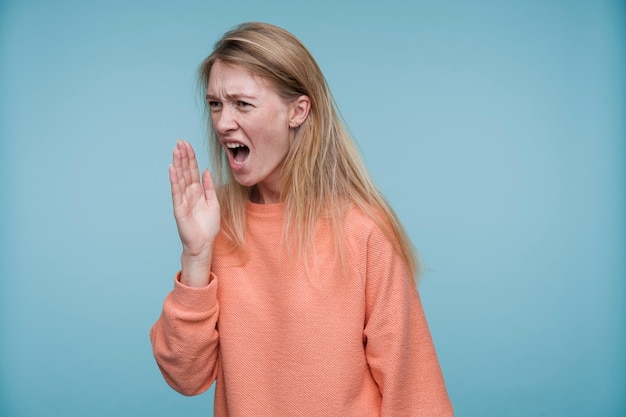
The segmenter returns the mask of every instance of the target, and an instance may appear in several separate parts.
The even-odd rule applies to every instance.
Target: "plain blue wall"
[[[163,2],[6,0],[0,3],[0,164],[2,201],[0,263],[0,416],[211,416],[212,392],[191,399],[178,395],[165,384],[151,355],[148,333],[179,265],[179,245],[170,206],[167,168],[176,137],[188,139],[204,154],[204,134],[194,81],[195,70],[222,32],[244,20],[270,21],[295,33],[316,56],[373,175],[407,227],[429,268],[420,288],[448,386],[458,416],[622,416],[626,414],[625,223],[626,109],[625,7],[623,1],[398,1],[369,2],[311,1]]]

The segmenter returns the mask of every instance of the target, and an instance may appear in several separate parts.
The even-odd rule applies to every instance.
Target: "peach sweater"
[[[337,416],[348,417],[391,416],[453,416],[452,409],[418,294],[392,246],[374,222],[355,209],[348,213],[345,224],[347,278],[340,276],[333,243],[326,225],[320,224],[316,231],[314,269],[307,275],[302,264],[294,262],[280,250],[283,224],[282,205],[259,205],[249,203],[247,241],[250,255],[245,263],[235,254],[224,251],[225,241],[217,239],[211,281],[207,287],[196,289],[184,286],[176,278],[173,291],[166,298],[161,316],[151,330],[153,353],[168,384],[185,395],[200,394],[216,380],[215,416]]]

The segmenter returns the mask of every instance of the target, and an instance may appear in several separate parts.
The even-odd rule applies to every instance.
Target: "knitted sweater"
[[[215,380],[215,416],[356,416],[453,416],[452,409],[418,294],[402,262],[383,233],[371,219],[354,209],[347,214],[344,229],[346,275],[338,273],[340,269],[329,227],[321,222],[316,229],[315,250],[308,274],[302,262],[295,262],[280,249],[283,233],[282,204],[262,205],[249,203],[247,210],[247,257],[228,251],[225,239],[216,239],[210,284],[203,288],[189,288],[175,279],[174,288],[164,302],[162,314],[151,330],[153,352],[165,380],[176,390],[186,395],[195,395],[207,390]]]

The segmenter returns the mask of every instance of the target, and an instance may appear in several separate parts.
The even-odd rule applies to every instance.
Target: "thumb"
[[[215,187],[214,182],[209,170],[205,169],[202,174],[202,184],[205,196],[207,200],[213,199],[215,195]]]

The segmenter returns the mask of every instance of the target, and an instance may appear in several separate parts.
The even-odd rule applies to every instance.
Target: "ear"
[[[311,105],[309,97],[305,95],[301,95],[293,102],[291,108],[291,112],[289,120],[289,127],[294,128],[299,127],[305,121],[309,114]]]

